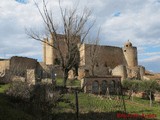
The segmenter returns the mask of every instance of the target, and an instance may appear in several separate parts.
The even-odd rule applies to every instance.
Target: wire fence
[[[67,119],[74,120],[121,120],[120,115],[126,113],[125,103],[124,101],[123,94],[121,86],[117,86],[119,91],[117,91],[113,94],[107,95],[109,94],[102,95],[90,94],[92,93],[87,94],[75,89],[69,91],[73,91],[64,95],[64,99],[68,101],[69,102],[65,102],[69,105],[64,105],[64,104],[60,102],[59,105],[60,103],[59,107],[61,108],[61,113],[55,114],[54,118],[57,120],[61,120],[63,117],[63,120],[69,120]]]

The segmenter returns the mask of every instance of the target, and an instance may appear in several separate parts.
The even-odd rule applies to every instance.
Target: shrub
[[[62,96],[58,91],[55,91],[54,86],[51,84],[43,83],[39,83],[35,85],[33,90],[32,93],[31,98],[32,110],[31,109],[32,114],[35,114],[33,115],[40,119],[42,118],[44,119],[48,119],[48,116],[49,118],[53,111],[54,110],[56,110],[56,108]]]
[[[41,102],[45,102],[49,103],[52,102],[56,103],[59,99],[61,96],[59,92],[57,91],[55,91],[55,86],[51,84],[45,83],[39,83],[35,85],[32,92],[31,97],[31,102],[32,100],[35,101]]]
[[[6,94],[13,98],[23,100],[27,101],[25,100],[29,101],[30,97],[31,97],[31,93],[33,90],[33,86],[32,86],[25,82],[17,81],[15,81],[11,83],[9,88],[6,92]]]
[[[13,100],[16,104],[16,108],[19,108],[35,116],[36,118],[41,119],[48,119],[48,117],[50,117],[54,109],[55,111],[58,104],[58,103],[62,97],[58,91],[55,91],[55,86],[51,84],[45,83],[38,83],[35,85],[30,85],[27,83],[25,82],[16,81],[12,82],[9,88],[6,93],[6,94],[10,96],[11,100]]]

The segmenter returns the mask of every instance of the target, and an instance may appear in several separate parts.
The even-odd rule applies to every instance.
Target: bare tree
[[[99,43],[100,39],[99,38],[99,34],[100,30],[99,30],[97,35],[95,39],[93,38],[88,39],[88,44],[89,44],[87,48],[87,49],[89,53],[89,58],[88,56],[90,63],[90,67],[92,77],[93,76],[95,76],[95,67],[98,63],[99,55],[100,48]]]
[[[86,8],[82,11],[82,14],[79,14],[77,7],[71,10],[67,9],[68,8],[63,9],[61,5],[61,1],[59,0],[59,5],[61,16],[62,20],[61,18],[62,23],[59,25],[63,25],[62,26],[58,26],[54,17],[53,16],[53,11],[48,10],[48,8],[45,0],[42,0],[43,4],[43,10],[41,10],[37,2],[34,1],[37,8],[41,16],[45,26],[45,29],[50,36],[51,34],[51,38],[56,45],[55,45],[48,43],[47,44],[54,48],[56,51],[60,60],[60,64],[64,73],[64,87],[66,86],[66,82],[68,78],[68,73],[74,66],[77,70],[77,68],[79,65],[80,58],[79,57],[79,49],[81,46],[85,41],[90,31],[94,24],[94,21],[89,23],[89,22],[91,15],[91,11]],[[32,30],[27,30],[27,34],[32,38],[39,41],[44,42],[45,42],[43,38],[36,32],[35,32]],[[64,43],[65,51],[61,49],[61,43],[59,39],[58,38],[58,30],[61,31],[60,33],[64,34]],[[77,41],[77,37],[80,37],[80,41]],[[55,8],[51,9],[54,10],[54,9]],[[76,44],[79,43],[78,45]]]

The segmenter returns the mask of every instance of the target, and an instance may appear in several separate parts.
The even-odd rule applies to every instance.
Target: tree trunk
[[[149,95],[150,103],[150,107],[152,107],[152,95],[151,91]]]
[[[68,71],[69,70],[65,69],[64,72],[63,85],[63,87],[66,87],[66,85],[68,77]]]
[[[133,103],[133,89],[131,93],[132,101]]]
[[[129,89],[129,94],[128,99],[131,99],[132,93],[131,89],[130,91]]]

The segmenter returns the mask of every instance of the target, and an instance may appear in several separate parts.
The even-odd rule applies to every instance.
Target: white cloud
[[[158,72],[159,74],[160,70],[159,67],[160,69],[160,56],[153,56],[145,59],[141,59],[139,62],[140,64],[146,67],[146,70],[152,70],[154,72]]]
[[[160,3],[158,6],[156,2],[152,2],[148,0],[148,1],[137,3],[137,2],[129,2],[129,1],[125,3],[125,2],[120,3],[120,4],[124,4],[124,8],[127,8],[121,10],[121,16],[117,17],[111,17],[107,19],[106,20],[103,25],[103,32],[106,36],[106,39],[112,41],[119,41],[123,42],[128,39],[131,39],[135,45],[141,46],[144,45],[153,45],[160,44],[160,39],[158,36],[158,35],[160,28],[160,20],[159,22],[160,17],[159,12],[160,14]],[[135,7],[134,5],[136,3]],[[136,8],[136,12],[135,10]]]
[[[139,62],[146,62],[144,63],[153,62],[159,62],[160,60],[160,56],[153,56],[145,59],[141,59]]]
[[[103,38],[101,42],[103,44],[108,44],[112,45],[123,46],[123,43],[129,39],[133,44],[133,45],[138,47],[139,56],[140,60],[140,64],[144,62],[141,61],[145,61],[146,64],[152,61],[156,62],[158,65],[160,46],[160,39],[159,35],[160,31],[160,4],[159,0],[144,0],[146,1],[138,0],[129,0],[131,1],[125,0],[95,0],[93,3],[93,0],[79,0],[79,2],[76,0],[62,0],[62,6],[65,6],[69,8],[75,7],[75,4],[79,4],[79,11],[86,6],[93,10],[93,14],[92,18],[97,18],[97,22],[95,27],[98,29],[99,26],[101,26],[101,38]],[[0,9],[0,17],[1,15],[0,24],[0,57],[6,56],[17,55],[27,56],[31,57],[35,57],[41,60],[42,55],[41,50],[42,48],[40,43],[36,41],[29,39],[25,33],[25,28],[32,28],[39,31],[43,31],[43,22],[32,0],[28,0],[27,4],[23,4],[19,3],[14,0],[1,0]],[[51,8],[54,8],[54,16],[59,24],[60,19],[56,17],[60,15],[59,8],[58,0],[46,0],[48,1],[47,5]],[[157,51],[154,52],[150,50],[153,53],[146,52],[149,48],[149,46],[156,47]],[[40,6],[42,6],[41,0],[37,0]],[[114,14],[118,12],[120,13],[115,17]],[[151,64],[148,69],[152,69]]]
[[[150,57],[155,56],[160,55],[160,52],[149,52],[145,53],[138,54],[141,55],[152,56]],[[160,57],[160,56],[159,56],[159,57]]]

